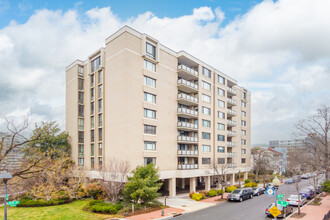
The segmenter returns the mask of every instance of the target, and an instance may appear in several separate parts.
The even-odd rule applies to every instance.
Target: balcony
[[[227,136],[232,136],[230,137],[236,136],[236,132],[234,131],[229,131],[228,129],[227,134]]]
[[[237,95],[237,91],[234,89],[230,87],[227,87],[227,94],[229,95],[233,95],[231,96],[236,95]]]
[[[178,114],[180,117],[191,118],[198,118],[198,113],[197,111],[185,108],[178,108]]]
[[[227,98],[227,106],[230,106],[228,107],[232,106],[236,106],[237,105],[237,101],[234,100],[230,98]]]
[[[198,164],[178,164],[178,169],[181,170],[198,169]]]
[[[178,136],[177,138],[178,142],[182,142],[186,143],[190,142],[192,143],[196,143],[198,142],[198,138],[197,137],[183,136]]]
[[[184,65],[180,64],[178,67],[178,76],[185,79],[189,80],[193,80],[198,79],[198,71],[195,70]]]
[[[181,129],[179,130],[196,130],[198,129],[198,125],[192,123],[182,122],[178,122],[178,123],[177,127]]]
[[[184,79],[179,79],[178,82],[178,87],[180,91],[183,91],[188,93],[197,92],[198,90],[198,85],[189,81],[188,81]]]
[[[198,156],[198,150],[178,150],[177,154],[179,155],[188,156]]]
[[[234,116],[238,115],[237,114],[237,112],[233,110],[229,109],[227,109],[227,115]]]
[[[228,163],[227,166],[231,168],[235,168],[236,166],[236,164],[234,163]]]
[[[236,126],[237,122],[232,120],[227,120],[227,125],[228,127],[232,127]]]
[[[236,147],[237,145],[237,143],[236,142],[232,142],[228,141],[227,144],[228,147]]]
[[[236,157],[236,153],[228,152],[227,155],[227,157]]]
[[[196,105],[198,105],[198,98],[196,98],[192,96],[182,93],[179,93],[178,96],[178,102],[181,104],[189,106]]]

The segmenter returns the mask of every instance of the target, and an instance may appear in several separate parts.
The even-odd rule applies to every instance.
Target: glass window
[[[208,120],[204,120],[203,118],[202,122],[202,126],[207,127],[211,127],[211,122]]]
[[[246,136],[246,130],[242,130],[242,135],[245,136]]]
[[[144,76],[144,85],[150,86],[151,87],[156,88],[156,80],[147,76]]]
[[[225,107],[225,102],[221,100],[218,99],[217,101],[217,105],[220,107]]]
[[[103,95],[103,87],[104,86],[100,85],[98,87],[99,96],[97,97],[101,98]]]
[[[211,160],[210,158],[202,158],[202,164],[210,164]]]
[[[102,170],[103,165],[102,167],[103,163],[103,158],[101,157],[97,158],[99,159],[99,163],[98,167],[99,165],[99,170]]]
[[[218,129],[221,130],[225,130],[225,125],[221,123],[216,124],[218,125]]]
[[[211,109],[203,106],[202,109],[202,113],[208,115],[212,114],[211,113]]]
[[[82,105],[78,105],[78,115],[81,117],[85,116],[84,115],[84,106]]]
[[[144,66],[145,68],[154,72],[156,71],[156,65],[153,63],[149,61],[145,60],[144,61]]]
[[[144,92],[144,101],[151,102],[152,103],[156,103],[156,95],[151,94],[146,92]]]
[[[218,111],[218,118],[226,119],[225,118],[225,113],[220,111]]]
[[[244,139],[242,139],[241,142],[242,145],[246,145],[246,140]]]
[[[242,111],[242,116],[245,117],[246,117],[246,112],[244,111]]]
[[[211,97],[207,95],[203,94],[202,95],[202,100],[208,103],[212,102],[211,101]]]
[[[84,100],[84,93],[79,91],[78,94],[78,102],[79,104],[83,104]]]
[[[242,126],[246,126],[246,121],[244,120],[242,120],[241,123]]]
[[[218,88],[218,95],[225,96],[225,90],[224,90],[220,88]]]
[[[91,114],[93,115],[95,112],[94,106],[94,102],[91,102]]]
[[[94,87],[95,82],[95,78],[93,73],[91,76],[91,87]]]
[[[99,127],[103,126],[103,115],[101,114],[98,115]]]
[[[94,128],[95,126],[95,120],[94,116],[91,116],[91,128]]]
[[[204,66],[202,71],[203,75],[207,76],[207,77],[211,78],[211,71],[206,68],[204,68]]]
[[[79,78],[78,79],[78,90],[83,90],[84,88],[84,80]]]
[[[95,91],[93,87],[91,90],[91,100],[92,102],[95,98]]]
[[[91,142],[94,142],[95,138],[94,140],[94,130],[91,130]]]
[[[202,87],[207,90],[211,90],[211,84],[204,81],[202,81]]]
[[[247,99],[247,95],[246,92],[243,92],[243,99],[247,100],[245,99]]]
[[[225,151],[225,147],[223,146],[218,146],[217,148],[217,152],[220,153],[224,153]]]
[[[79,131],[78,134],[78,143],[84,143],[84,132],[83,131]]]
[[[93,156],[91,159],[91,170],[94,170],[95,168],[95,161]]]
[[[83,144],[79,144],[78,147],[78,156],[79,156],[83,157],[84,155],[84,145]]]
[[[102,141],[103,133],[102,132],[102,128],[99,128],[98,132],[99,130],[98,134],[99,132],[99,141]]]
[[[79,131],[83,131],[84,129],[84,119],[79,118],[78,121],[78,129]]]
[[[246,158],[242,158],[241,160],[243,165],[244,164],[246,163]]]
[[[211,146],[209,145],[202,145],[202,151],[205,152],[211,152]]]
[[[146,109],[145,107],[144,112],[144,117],[149,118],[155,119],[156,117],[156,111],[154,110]]]
[[[149,165],[147,164],[154,163],[152,164],[156,165],[156,158],[154,157],[145,157],[144,160],[144,165]]]
[[[91,72],[93,72],[100,68],[101,64],[101,57],[100,56],[98,57],[93,60],[92,59],[91,66]]]
[[[150,141],[144,141],[144,150],[156,150],[156,142]]]
[[[156,47],[153,45],[149,43],[146,43],[146,56],[152,59],[156,59]]]
[[[242,101],[241,104],[242,107],[246,107],[246,103]]]
[[[84,166],[84,158],[78,158],[78,164],[80,167]]]
[[[98,73],[98,83],[102,83],[103,81],[103,72],[101,69]]]
[[[78,74],[79,76],[83,76],[84,75],[84,71],[83,66],[80,66],[79,64],[78,69]]]
[[[95,154],[95,149],[94,144],[91,144],[91,156],[94,156]]]
[[[147,134],[156,134],[156,126],[148,125],[144,125],[144,133]]]
[[[220,141],[225,141],[225,136],[223,135],[218,134],[217,136],[217,140]]]
[[[241,150],[242,154],[246,154],[246,149],[243,149]]]
[[[222,84],[225,84],[225,78],[219,75],[218,76],[218,82]]]
[[[218,158],[218,164],[225,164],[225,158]]]
[[[102,112],[103,110],[103,103],[101,98],[99,101],[98,99],[98,106],[99,112]]]
[[[210,133],[204,132],[202,132],[202,139],[210,139]]]
[[[99,156],[102,156],[103,154],[103,145],[104,144],[100,143],[98,145],[98,152]]]

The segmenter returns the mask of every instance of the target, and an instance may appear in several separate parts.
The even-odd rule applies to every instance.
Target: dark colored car
[[[283,218],[284,216],[285,215],[287,216],[293,212],[293,207],[289,206],[284,207],[280,206],[277,206],[277,207],[281,212],[281,214],[276,217]],[[272,203],[267,209],[266,207],[265,213],[267,216],[272,217],[274,216],[269,212],[269,208],[270,210],[275,204],[276,203]]]
[[[309,176],[307,174],[303,174],[302,176],[301,174],[301,179],[309,179]]]
[[[253,189],[251,188],[245,188],[243,189],[237,189],[233,191],[233,192],[228,195],[228,201],[238,201],[242,202],[243,200],[248,199],[253,197]]]
[[[318,194],[322,193],[322,189],[321,185],[318,185],[316,191],[317,195]],[[310,186],[310,187],[307,188],[311,190],[312,190],[315,195],[315,190],[314,186]]]
[[[290,179],[286,179],[285,182],[286,184],[290,184],[295,183],[295,180],[292,178],[288,178]]]
[[[312,190],[308,188],[305,188],[300,191],[300,195],[308,199],[309,199],[313,198],[314,194],[313,190]]]
[[[259,187],[254,187],[252,188],[253,190],[253,196],[258,196],[265,193],[265,188]]]

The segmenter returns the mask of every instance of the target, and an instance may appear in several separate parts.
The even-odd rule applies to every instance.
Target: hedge
[[[244,187],[257,187],[258,185],[258,184],[254,182],[252,182],[244,184]]]
[[[203,197],[201,194],[197,193],[195,193],[194,195],[193,193],[192,199],[196,201],[200,201]]]
[[[208,194],[209,197],[213,197],[216,196],[217,192],[217,191],[213,189],[209,191]]]
[[[111,204],[113,203],[108,203],[101,201],[97,200],[93,200],[84,208],[87,210],[89,210],[96,213],[102,213],[113,214],[117,214],[119,210],[121,210],[123,207],[121,203]]]
[[[227,187],[225,188],[225,192],[231,193],[233,191],[237,189],[237,187],[233,186],[229,186],[231,187]]]
[[[218,189],[217,192],[218,194],[222,194],[222,190],[220,189]]]
[[[26,198],[22,198],[21,200],[20,198],[20,203],[16,206],[21,207],[38,207],[49,206],[53,206],[63,204],[70,202],[69,200],[57,199],[49,200],[39,199],[35,200]]]
[[[250,183],[250,179],[245,179],[245,184]]]

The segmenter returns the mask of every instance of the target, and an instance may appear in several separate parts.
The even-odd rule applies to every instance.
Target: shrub
[[[213,197],[216,196],[217,192],[217,191],[213,189],[209,191],[208,194],[209,197]]]
[[[233,186],[229,186],[231,187],[227,187],[225,188],[225,192],[231,193],[233,191],[237,189],[237,187]]]
[[[246,179],[245,182],[246,183],[250,183],[250,179]]]
[[[203,197],[204,200],[207,196],[208,194],[208,192],[204,190],[202,191],[200,191],[199,194],[201,194]]]
[[[24,197],[20,199],[20,203],[16,206],[21,207],[36,207],[51,206],[58,205],[70,202],[68,200],[58,199],[47,200],[41,199],[35,200],[28,198]]]
[[[255,182],[252,182],[252,187],[257,187],[259,185]]]
[[[222,193],[222,190],[220,189],[218,189],[217,192],[218,195]]]
[[[96,200],[94,200],[90,202],[89,203],[85,208],[86,210],[91,211],[97,213],[103,213],[114,214],[119,213],[117,212],[123,208],[123,207],[121,203],[111,204],[113,203],[107,203],[102,201]]]
[[[200,201],[203,197],[200,193],[195,193],[194,195],[193,193],[192,199],[196,201]]]
[[[252,187],[252,183],[247,183],[243,185],[245,186],[243,187]]]
[[[325,192],[330,193],[330,180],[325,181],[322,185],[322,190]]]
[[[103,196],[104,192],[103,191],[100,183],[91,183],[87,185],[85,189],[87,195],[93,198],[93,199],[97,199]]]
[[[195,195],[195,192],[191,192],[190,191],[189,196],[191,199],[194,193]]]

